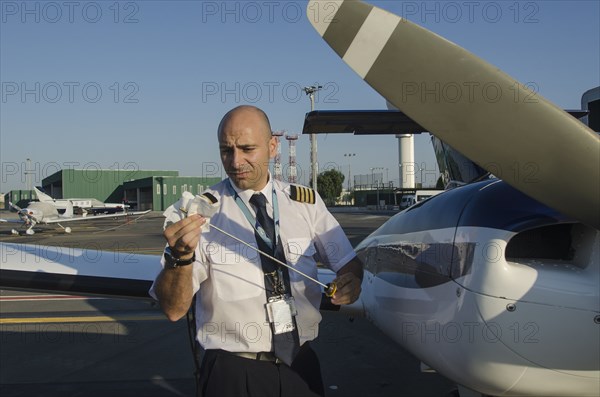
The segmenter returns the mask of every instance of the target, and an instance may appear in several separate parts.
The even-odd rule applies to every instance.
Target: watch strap
[[[195,261],[195,252],[191,258],[183,260],[174,255],[172,250],[168,247],[164,250],[165,268],[175,268],[180,267],[187,266],[191,264]]]

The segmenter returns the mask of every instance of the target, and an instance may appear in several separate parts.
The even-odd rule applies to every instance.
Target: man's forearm
[[[156,292],[162,309],[170,321],[176,321],[183,317],[188,311],[192,301],[193,295],[192,272],[192,265],[170,269],[163,269],[158,277],[156,287]]]

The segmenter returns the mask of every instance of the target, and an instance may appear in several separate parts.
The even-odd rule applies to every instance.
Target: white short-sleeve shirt
[[[272,351],[271,332],[265,309],[266,298],[263,273],[259,253],[214,229],[202,233],[193,268],[193,288],[196,293],[197,340],[206,349],[221,349],[234,352],[251,352]],[[316,258],[336,273],[355,256],[355,252],[339,224],[329,212],[317,193],[315,204],[293,200],[290,195],[290,184],[272,180],[262,191],[268,201],[267,210],[272,217],[272,186],[275,187],[278,202],[280,225],[280,237],[288,264],[316,279],[317,275]],[[296,319],[301,343],[317,338],[321,316],[318,310],[322,292],[321,286],[293,271],[289,271],[292,292],[298,313]],[[237,205],[225,179],[207,191],[217,198],[220,205],[220,211],[210,219],[210,223],[257,247],[253,227]],[[254,212],[249,200],[254,191],[241,191],[234,187],[251,212]],[[154,296],[154,285],[150,292]]]

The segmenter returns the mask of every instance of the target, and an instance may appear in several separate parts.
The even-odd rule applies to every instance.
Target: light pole
[[[24,173],[26,177],[26,181],[28,193],[30,199],[33,199],[32,190],[32,177],[31,177],[35,172],[36,171],[31,168],[31,159],[27,157],[26,162],[26,168],[24,172]]]
[[[311,150],[310,160],[311,162],[311,168],[312,186],[313,190],[317,191],[317,176],[318,172],[317,151],[317,141],[316,134],[312,133],[314,134],[310,134]],[[319,85],[317,86],[304,87],[305,94],[309,96],[311,107],[311,113],[314,109],[314,93],[323,87]]]
[[[399,172],[399,186],[398,186],[401,190],[404,187],[403,184],[402,165],[401,163],[400,163],[398,164]]]
[[[376,208],[379,209],[379,189],[378,184],[379,186],[379,180],[377,180],[376,183]],[[370,167],[371,173],[372,173],[372,177],[371,181],[373,184],[374,180],[374,170],[382,170],[385,168],[381,167]]]
[[[371,188],[374,181],[374,172],[373,174],[374,168],[372,167],[370,168],[371,172],[371,177],[372,175],[371,182]],[[376,201],[376,207],[378,203]]]
[[[351,175],[351,161],[350,163],[351,158],[356,156],[356,154],[354,153],[348,153],[343,155],[345,156],[343,157],[348,157],[348,182],[347,184],[349,193],[351,191],[350,187]]]
[[[377,180],[376,183],[376,209],[379,209],[380,202],[379,197],[379,180]]]
[[[352,203],[352,199],[351,180],[351,158],[356,156],[356,154],[354,153],[346,153],[345,152],[344,157],[348,157],[348,181],[347,185],[348,195],[350,195],[350,199],[349,202]]]
[[[29,192],[28,194],[30,194],[32,189],[31,184],[31,179],[30,174],[31,174],[30,170],[31,166],[31,160],[32,159],[28,158],[26,160],[26,169],[25,171],[27,188]]]
[[[370,167],[370,169],[372,173],[372,178],[371,183],[373,183],[374,179],[374,175],[373,171],[376,170],[383,170],[386,168],[382,167]],[[383,180],[383,176],[382,174],[382,178]]]
[[[402,198],[404,186],[403,183],[402,166],[402,162],[398,164],[399,172],[399,183],[398,188],[401,196]],[[397,195],[398,194],[394,193],[394,197],[395,205],[397,205]]]

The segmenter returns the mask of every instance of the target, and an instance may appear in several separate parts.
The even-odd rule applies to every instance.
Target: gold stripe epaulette
[[[311,204],[315,204],[316,198],[314,190],[310,188],[302,186],[294,185],[290,185],[290,198],[295,201]]]
[[[208,199],[211,203],[212,204],[214,204],[218,202],[218,200],[215,196],[208,192],[204,192],[201,196],[202,196]]]

